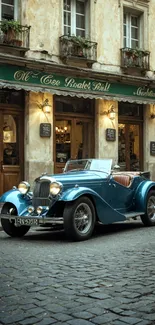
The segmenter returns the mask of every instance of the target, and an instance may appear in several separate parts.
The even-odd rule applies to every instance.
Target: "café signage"
[[[107,81],[92,80],[92,79],[77,78],[66,76],[59,75],[51,73],[47,73],[34,70],[25,69],[24,67],[13,66],[9,65],[4,65],[0,67],[0,80],[6,82],[11,82],[17,84],[23,84],[31,86],[31,85],[36,87],[39,86],[44,87],[50,89],[56,89],[80,92],[86,93],[88,92],[92,94],[118,95],[131,96],[145,98],[155,99],[155,88],[139,87],[132,85],[114,83],[110,83]]]

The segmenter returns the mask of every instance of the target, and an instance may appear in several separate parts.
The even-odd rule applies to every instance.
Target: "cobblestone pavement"
[[[36,231],[29,232],[26,236],[20,239],[9,238],[2,230],[0,233],[0,324],[23,325],[48,325],[52,324],[83,325],[105,324],[110,325],[155,325],[155,228],[145,228],[140,223],[134,224],[130,223],[122,225],[115,225],[99,228],[94,236],[88,241],[77,243],[68,241],[63,232],[55,233]]]

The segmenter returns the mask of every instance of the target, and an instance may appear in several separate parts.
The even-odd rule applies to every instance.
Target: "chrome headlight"
[[[30,189],[30,184],[28,182],[22,181],[20,184],[19,182],[18,189],[19,190],[21,194],[26,194]]]
[[[58,195],[60,192],[62,188],[62,184],[58,182],[54,182],[50,184],[50,194],[54,196]]]

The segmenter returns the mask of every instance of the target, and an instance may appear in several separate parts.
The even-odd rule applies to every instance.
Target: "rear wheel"
[[[91,200],[87,197],[83,196],[84,197],[81,197],[75,201],[67,203],[64,210],[64,228],[67,235],[71,238],[77,241],[81,241],[90,238],[94,229],[96,219],[94,206]]]
[[[155,191],[150,191],[148,194],[146,204],[146,210],[145,214],[141,216],[141,219],[145,226],[154,226],[155,224]]]
[[[28,231],[31,228],[28,226],[18,226],[18,228],[15,224],[15,220],[11,220],[11,221],[8,219],[1,219],[1,224],[3,229],[9,236],[14,237],[21,237],[25,235]],[[17,217],[17,211],[15,207],[11,205],[6,205],[2,210],[2,214],[16,215]]]

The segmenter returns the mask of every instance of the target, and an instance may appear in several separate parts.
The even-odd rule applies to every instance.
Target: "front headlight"
[[[21,194],[26,194],[30,189],[30,184],[28,182],[22,181],[18,186],[18,190],[19,190]]]
[[[60,192],[62,188],[62,184],[58,182],[54,182],[50,184],[50,194],[54,196],[58,195]]]

